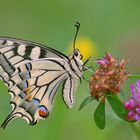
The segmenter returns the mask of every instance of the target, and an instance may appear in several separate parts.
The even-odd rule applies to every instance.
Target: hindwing
[[[63,67],[64,60],[62,59],[56,60],[58,59],[40,59],[38,60],[34,60],[27,63],[17,68],[16,70],[11,77],[9,81],[9,92],[12,96],[11,102],[10,102],[13,107],[12,111],[5,120],[2,125],[3,128],[12,120],[17,117],[20,117],[26,120],[27,120],[28,123],[32,125],[37,123],[40,118],[46,118],[51,110],[51,109],[56,91],[61,83],[69,76]]]

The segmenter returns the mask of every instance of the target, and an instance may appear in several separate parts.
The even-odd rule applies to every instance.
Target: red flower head
[[[128,72],[126,71],[125,64],[127,63],[123,58],[119,63],[115,58],[114,59],[110,53],[106,53],[104,58],[102,59],[95,59],[94,62],[100,66],[95,70],[95,71],[91,78],[89,83],[91,95],[92,96],[96,98],[98,100],[100,97],[105,96],[105,93],[119,93],[121,91],[121,87],[123,83],[127,80],[128,76]]]

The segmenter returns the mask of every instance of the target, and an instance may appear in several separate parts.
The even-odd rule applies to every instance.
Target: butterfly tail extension
[[[6,118],[2,124],[1,127],[3,129],[7,128],[6,127],[16,116],[15,117],[13,113],[12,115],[12,111]]]
[[[13,110],[6,118],[2,124],[1,127],[2,128],[4,129],[10,122],[16,118],[21,118],[26,120],[29,125],[33,125],[38,124],[36,123],[40,120],[39,119],[47,118],[49,114],[49,110],[44,106],[43,105],[39,105],[39,101],[37,99],[33,99],[31,102],[24,100],[18,99],[16,100],[21,100],[19,104],[17,105],[14,101],[10,103],[13,105],[14,103],[14,107],[15,106]],[[18,98],[20,98],[19,96]]]
[[[25,110],[23,108],[19,107],[17,107],[16,103],[12,102],[11,103],[11,104],[13,108],[13,109],[9,115],[8,115],[4,121],[1,126],[2,129],[6,129],[5,128],[10,122],[16,118],[21,118],[25,119],[28,123],[29,124],[33,121],[30,119],[32,119],[29,114],[25,113],[24,114]]]

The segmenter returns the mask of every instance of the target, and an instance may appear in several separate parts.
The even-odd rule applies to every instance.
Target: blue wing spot
[[[35,105],[39,104],[40,101],[38,99],[34,98],[33,101],[33,102]]]
[[[28,70],[27,73],[26,78],[29,79],[30,77],[30,72]]]
[[[31,70],[31,65],[32,64],[28,63],[26,65],[27,70]]]
[[[49,111],[45,108],[47,107],[41,106],[40,105],[39,110],[46,112],[47,112]]]
[[[24,88],[27,88],[28,86],[27,82],[24,82],[23,84]]]

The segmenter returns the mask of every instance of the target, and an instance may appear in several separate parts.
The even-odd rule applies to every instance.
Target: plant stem
[[[140,75],[133,75],[129,74],[128,77],[129,78],[140,78]]]
[[[138,139],[139,140],[140,138],[140,123],[139,125],[140,122],[135,122],[137,123],[132,123],[131,126],[133,130],[133,131]]]

